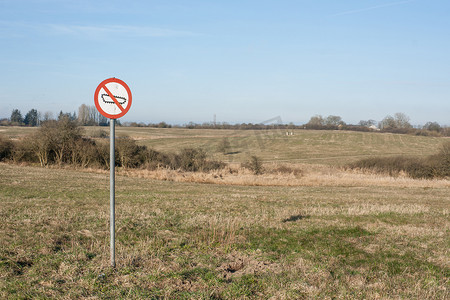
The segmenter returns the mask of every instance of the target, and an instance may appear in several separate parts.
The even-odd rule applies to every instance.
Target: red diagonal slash
[[[123,113],[124,109],[122,106],[115,97],[106,86],[106,85],[105,83],[102,87],[115,103]]]

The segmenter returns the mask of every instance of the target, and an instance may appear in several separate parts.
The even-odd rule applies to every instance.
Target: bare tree
[[[54,116],[52,112],[50,111],[46,111],[43,115],[42,121],[47,121],[54,120]]]
[[[89,116],[89,120],[88,125],[98,125],[98,112],[95,106],[88,106]]]
[[[78,121],[80,125],[87,125],[89,119],[89,113],[88,106],[84,104],[82,104],[78,109]]]
[[[312,126],[323,126],[325,123],[324,118],[320,115],[316,115],[312,117],[311,118],[307,124],[307,125]]]
[[[78,112],[78,121],[80,125],[88,126],[97,125],[107,125],[107,118],[103,117],[98,111],[96,107],[94,105],[90,106],[83,104],[79,107]]]
[[[394,115],[395,123],[396,121],[397,128],[410,128],[412,127],[410,123],[409,124],[410,119],[406,114],[402,113],[399,112]]]
[[[439,123],[435,122],[427,122],[423,127],[423,129],[427,130],[432,131],[440,132],[441,131],[441,127]]]
[[[373,125],[376,125],[377,122],[375,120],[371,119],[369,120],[362,120],[357,124],[360,126],[369,127]]]
[[[345,123],[340,116],[329,115],[325,120],[325,125],[330,126],[334,126],[345,125]]]
[[[379,127],[386,130],[395,129],[405,129],[412,128],[411,124],[409,122],[409,117],[403,113],[396,113],[393,117],[389,115],[387,116],[380,122]]]
[[[388,115],[379,123],[379,128],[384,129],[384,130],[397,128],[396,125],[395,119],[392,116]]]

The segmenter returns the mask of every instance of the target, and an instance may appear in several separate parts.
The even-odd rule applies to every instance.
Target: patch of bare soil
[[[255,257],[247,256],[237,253],[233,253],[228,255],[225,262],[218,267],[217,270],[222,273],[223,277],[226,279],[230,279],[243,276],[243,275],[256,274],[263,274],[269,272],[275,274],[280,273],[282,269],[280,265],[276,263],[267,261],[263,261],[259,260]]]

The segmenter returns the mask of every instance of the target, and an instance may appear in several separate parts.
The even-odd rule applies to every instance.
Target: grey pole
[[[110,251],[111,267],[115,268],[115,119],[110,119]]]

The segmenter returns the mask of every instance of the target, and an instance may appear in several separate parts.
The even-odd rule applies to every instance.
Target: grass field
[[[201,147],[218,159],[225,161],[241,162],[247,160],[250,155],[260,156],[264,161],[281,161],[328,164],[333,165],[342,164],[373,155],[393,155],[404,154],[424,156],[435,152],[445,138],[423,137],[383,133],[376,133],[341,131],[290,130],[295,135],[286,137],[286,131],[276,130],[263,130],[259,131],[247,130],[243,131],[237,130],[208,130],[174,129],[130,128],[123,127],[118,130],[118,135],[127,135],[135,137],[143,144],[158,150],[171,151],[185,147]],[[219,143],[226,137],[230,143],[230,154],[224,155],[217,150]]]
[[[449,138],[427,137],[398,134],[342,131],[288,130],[295,135],[286,137],[286,131],[282,130],[221,130],[187,129],[173,128],[167,129],[126,127],[116,127],[117,136],[130,136],[138,140],[139,144],[163,151],[175,151],[187,147],[204,148],[212,158],[228,162],[242,162],[248,160],[250,155],[257,155],[267,162],[311,163],[315,164],[342,165],[363,158],[375,155],[387,156],[404,154],[422,156],[430,155],[436,152],[438,147]],[[19,138],[36,130],[36,128],[16,127],[4,127],[0,129],[0,134],[12,138]],[[105,131],[109,136],[109,127],[84,127],[85,134],[89,136],[94,135],[100,131]],[[225,155],[218,150],[218,146],[225,137],[230,143],[229,153]]]
[[[295,135],[287,137],[276,131],[255,135],[254,131],[237,131],[130,128],[118,128],[118,135],[132,135],[141,143],[157,149],[174,151],[184,146],[203,146],[212,156],[238,162],[245,160],[249,154],[257,154],[267,161],[289,161],[304,169],[311,163],[319,172],[300,176],[293,186],[255,186],[234,184],[209,184],[150,179],[138,172],[119,170],[116,182],[117,269],[109,268],[109,176],[107,171],[44,168],[0,163],[0,298],[25,299],[43,298],[96,299],[303,299],[446,299],[450,298],[450,218],[450,182],[446,180],[416,180],[337,171],[333,167],[366,155],[414,154],[423,155],[433,154],[444,139],[401,135],[329,131],[295,131]],[[214,149],[224,136],[230,140],[234,154],[222,155]],[[23,132],[15,129],[1,134],[19,137]]]

